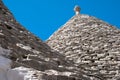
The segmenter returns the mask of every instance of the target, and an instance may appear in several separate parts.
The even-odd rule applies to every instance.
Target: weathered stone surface
[[[0,56],[1,60],[0,70],[0,77],[1,75],[0,80],[67,80],[75,80],[83,78],[87,78],[81,74],[83,73],[77,74],[80,70],[79,71],[73,66],[71,61],[65,59],[65,56],[64,56],[53,50],[45,43],[27,30],[23,27],[15,20],[13,16],[9,11],[4,5],[1,0],[0,1]],[[12,61],[12,65],[11,63],[7,64],[9,62],[5,62],[4,64],[3,58],[7,59],[5,61],[9,60]],[[4,67],[1,66],[4,65],[5,65],[5,69],[4,71]],[[6,68],[9,67],[11,68]],[[72,67],[74,68],[69,68]],[[9,55],[8,53],[9,51]],[[80,75],[82,76],[79,76]]]
[[[102,79],[109,80],[119,80],[120,70],[120,30],[109,24],[104,22],[103,21],[91,16],[79,14],[74,16],[64,25],[50,37],[47,41],[48,45],[55,50],[66,56],[67,59],[72,60],[77,67],[78,68],[85,73],[95,77],[97,79],[92,79],[91,77],[91,80],[97,80],[99,79],[104,80]],[[117,77],[119,79],[114,79]]]
[[[56,66],[58,60],[60,66],[61,65],[63,65],[61,64],[67,65],[67,62],[65,62],[63,56],[57,53],[58,52],[53,52],[52,49],[38,38],[28,31],[17,22],[16,21],[12,16],[12,15],[8,10],[2,3],[1,1],[0,4],[0,8],[1,6],[0,13],[1,11],[0,16],[4,18],[0,18],[0,22],[1,22],[0,26],[0,30],[2,35],[0,35],[0,43],[1,47],[5,48],[6,49],[11,50],[11,53],[9,57],[10,58],[14,61],[19,62],[23,61],[22,62],[23,65],[24,61],[31,60],[31,59],[37,57],[35,58],[40,58],[39,60],[41,61],[48,62],[49,64],[50,60],[52,64],[56,64],[53,66]],[[46,61],[47,57],[49,59]],[[32,63],[28,64],[30,65],[31,64],[32,66]],[[56,58],[57,60],[53,60]],[[37,62],[39,61],[34,61]],[[63,62],[62,60],[63,58]]]
[[[38,38],[23,27],[15,20],[12,14],[4,5],[1,0],[0,1],[0,80],[119,80],[120,78],[120,48],[119,50],[120,44],[120,31],[113,26],[110,25],[100,20],[90,16],[86,15],[81,15],[77,14],[71,19],[61,28],[51,36],[47,42],[47,44]]]

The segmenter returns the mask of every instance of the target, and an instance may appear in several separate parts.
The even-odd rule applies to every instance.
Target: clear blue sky
[[[44,40],[48,39],[50,35],[54,33],[54,31],[55,31],[60,27],[74,15],[74,13],[73,9],[75,5],[79,5],[80,6],[82,10],[81,9],[81,14],[87,14],[93,16],[94,16],[103,20],[107,22],[120,28],[120,0],[3,0],[6,5],[11,11],[14,15],[17,20],[20,23],[30,31],[43,40]]]

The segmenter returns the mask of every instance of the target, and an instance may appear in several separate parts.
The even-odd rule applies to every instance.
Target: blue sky
[[[73,16],[74,16],[74,12],[73,9],[75,5],[79,5],[81,8],[81,14],[87,14],[93,16],[94,16],[107,22],[120,28],[120,0],[3,0],[3,1],[8,8],[10,9],[14,16],[17,20],[20,23],[26,28],[37,36],[43,40],[44,40],[48,39],[51,34],[52,34],[67,21]]]

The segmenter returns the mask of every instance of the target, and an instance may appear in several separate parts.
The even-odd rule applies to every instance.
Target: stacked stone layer
[[[19,24],[14,18],[12,14],[4,5],[2,1],[0,0],[0,61],[0,77],[1,75],[0,80],[4,80],[4,79],[8,78],[8,80],[79,80],[82,78],[86,78],[86,76],[84,77],[81,72],[81,74],[77,74],[78,71],[75,68],[70,61],[65,59],[65,56],[64,56],[58,53],[60,52],[54,51],[47,45],[47,44],[31,33]],[[13,62],[11,63],[8,64],[7,59],[8,59]],[[3,60],[6,59],[6,63],[5,64]],[[5,71],[4,69],[3,64],[5,67]],[[9,51],[9,55],[7,54]],[[8,77],[6,76],[7,74],[8,76]],[[9,67],[11,68],[6,68]],[[21,75],[22,74],[24,75]],[[17,76],[14,76],[15,75]]]
[[[108,80],[120,79],[120,40],[120,30],[109,24],[98,19],[97,18],[86,15],[79,14],[79,15],[74,16],[64,25],[50,37],[47,41],[48,45],[55,50],[66,56],[67,59],[72,60],[75,64],[73,65],[75,65],[84,72],[88,74],[96,76],[97,78],[101,78],[103,80],[103,79]]]

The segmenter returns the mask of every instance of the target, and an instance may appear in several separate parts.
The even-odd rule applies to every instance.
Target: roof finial
[[[74,10],[76,14],[76,15],[80,14],[80,8],[77,4],[74,8]]]

